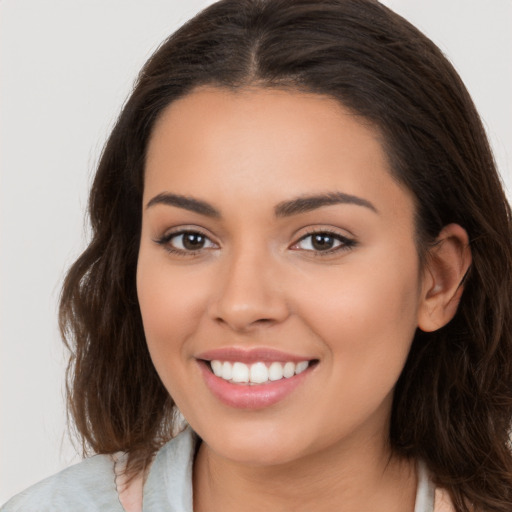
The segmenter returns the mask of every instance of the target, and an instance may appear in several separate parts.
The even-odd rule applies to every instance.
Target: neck
[[[386,441],[377,439],[367,440],[363,443],[350,443],[350,448],[344,442],[323,452],[318,452],[287,463],[263,466],[245,464],[227,459],[214,452],[204,443],[200,446],[194,468],[194,512],[227,512],[243,510],[247,512],[266,510],[277,512],[293,510],[297,512],[323,511],[354,512],[377,510],[384,512],[413,512],[417,482],[414,462],[392,457]]]

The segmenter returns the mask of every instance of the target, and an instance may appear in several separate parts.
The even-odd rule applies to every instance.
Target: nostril
[[[218,316],[215,320],[218,324],[230,326],[232,328],[239,331],[243,331],[259,326],[269,326],[278,321],[270,318],[251,319],[231,318],[225,318]]]
[[[275,320],[273,320],[269,318],[263,318],[258,320],[257,320],[253,323],[271,323]]]
[[[209,316],[219,325],[229,326],[233,330],[241,332],[258,326],[262,327],[272,325],[281,322],[287,318],[289,313],[286,302],[282,296],[274,290],[268,290],[263,285],[259,287],[243,287],[239,284],[235,287],[231,282],[231,286],[227,286],[209,305]]]

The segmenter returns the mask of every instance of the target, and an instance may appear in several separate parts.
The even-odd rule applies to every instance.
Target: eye
[[[290,248],[293,249],[321,253],[329,253],[348,249],[355,246],[356,242],[340,234],[326,231],[319,231],[310,233],[304,236]]]
[[[211,239],[204,234],[198,231],[188,230],[183,230],[181,231],[169,233],[165,235],[160,239],[156,240],[157,243],[164,246],[169,252],[182,254],[193,253],[206,249],[216,248],[217,246]]]

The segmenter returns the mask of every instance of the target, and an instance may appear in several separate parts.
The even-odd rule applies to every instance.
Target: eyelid
[[[309,228],[302,234],[294,239],[297,240],[289,246],[289,250],[300,251],[315,256],[326,256],[344,252],[350,250],[355,247],[358,243],[353,236],[340,233],[338,229],[333,227],[324,227],[319,226]],[[219,244],[215,241],[213,236],[208,233],[204,228],[194,225],[183,225],[168,229],[163,235],[153,239],[155,243],[161,246],[170,253],[185,256],[191,256],[215,249],[220,248]],[[196,249],[184,249],[172,246],[170,242],[173,238],[186,234],[196,234],[202,236],[209,242],[210,246]],[[326,249],[305,249],[297,246],[308,238],[319,234],[333,238],[337,242],[334,247]]]
[[[201,252],[208,251],[219,247],[219,244],[212,239],[214,238],[201,227],[192,225],[191,226],[185,225],[187,226],[180,226],[169,229],[162,235],[153,239],[155,243],[164,247],[164,249],[170,253],[185,256],[190,256],[199,254]],[[193,250],[181,249],[170,245],[170,241],[174,238],[186,234],[196,234],[202,236],[216,247],[203,247]]]
[[[317,227],[315,228],[310,228],[295,241],[290,247],[291,250],[302,251],[306,253],[309,253],[315,256],[326,256],[344,252],[353,249],[358,243],[353,237],[341,233],[333,227]],[[304,249],[297,247],[299,243],[308,238],[319,234],[329,236],[341,243],[332,248],[324,250]]]

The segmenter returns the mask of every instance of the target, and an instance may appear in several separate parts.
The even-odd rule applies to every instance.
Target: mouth
[[[302,355],[285,352],[268,347],[260,347],[248,349],[234,346],[209,350],[196,355],[197,362],[206,386],[213,395],[225,405],[240,409],[261,409],[278,404],[294,394],[294,390],[308,380],[321,360]]]
[[[282,362],[278,361],[269,362],[261,361],[256,361],[250,364],[247,364],[241,361],[225,361],[218,359],[212,360],[203,360],[203,362],[215,376],[223,380],[232,384],[261,385],[279,381],[285,379],[289,379],[304,372],[309,368],[318,364],[318,360],[286,361]]]

